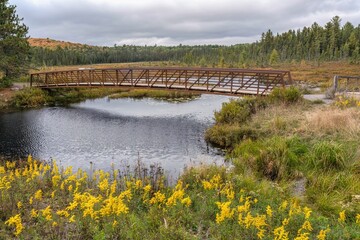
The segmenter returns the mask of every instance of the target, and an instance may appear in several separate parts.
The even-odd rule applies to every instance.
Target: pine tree
[[[29,57],[30,47],[28,41],[27,42],[28,36],[27,38],[28,29],[26,25],[22,23],[23,19],[18,17],[15,10],[16,6],[8,4],[8,0],[0,0],[0,72],[2,72],[3,77],[2,81],[4,82],[8,81],[17,77],[21,74],[27,72],[29,65]]]
[[[270,65],[273,65],[278,63],[279,61],[279,54],[277,50],[275,49],[273,49],[270,55],[269,62]]]

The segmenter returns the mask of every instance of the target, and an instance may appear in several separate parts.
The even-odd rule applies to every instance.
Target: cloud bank
[[[124,44],[143,45],[170,45],[187,44],[191,45],[212,44],[227,45],[257,41],[262,33],[270,29],[275,33],[309,26],[314,22],[323,25],[336,15],[342,17],[342,24],[348,21],[356,25],[360,22],[360,1],[356,0],[292,0],[288,1],[276,0],[159,0],[19,0],[9,0],[10,4],[16,5],[19,16],[24,18],[24,22],[29,28],[29,36],[34,37],[39,37],[97,45],[111,46],[115,44],[120,45]]]

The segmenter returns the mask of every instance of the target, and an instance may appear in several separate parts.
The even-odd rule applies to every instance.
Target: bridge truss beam
[[[188,90],[201,92],[216,93],[228,95],[268,95],[274,87],[283,87],[288,83],[292,82],[290,71],[270,70],[232,69],[212,68],[171,68],[149,67],[143,67],[141,68],[120,68],[98,69],[84,69],[33,73],[30,77],[30,83],[31,87],[48,88],[83,87],[119,87],[158,88]]]

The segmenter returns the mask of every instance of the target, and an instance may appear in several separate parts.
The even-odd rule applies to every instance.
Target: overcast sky
[[[360,0],[9,0],[10,4],[16,5],[18,15],[24,18],[24,22],[29,28],[30,37],[49,38],[59,40],[107,46],[127,44],[140,45],[170,45],[187,44],[191,45],[204,44],[223,44],[227,45],[241,43],[251,42],[259,40],[261,33],[270,29],[275,33],[281,33],[291,29],[298,29],[316,22],[323,26],[327,22],[335,15],[340,16],[343,24],[348,21],[357,26],[360,22]]]

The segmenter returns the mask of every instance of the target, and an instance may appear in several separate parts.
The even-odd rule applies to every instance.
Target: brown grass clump
[[[360,113],[358,109],[352,108],[342,110],[337,108],[328,108],[324,109],[319,109],[306,113],[306,120],[304,124],[305,129],[317,135],[326,135],[333,134],[348,135],[348,137],[356,137],[360,132]]]

